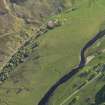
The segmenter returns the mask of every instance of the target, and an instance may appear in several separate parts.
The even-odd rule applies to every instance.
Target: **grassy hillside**
[[[4,102],[9,104],[10,105],[37,105],[39,101],[51,86],[62,76],[70,71],[70,69],[77,65],[79,62],[79,57],[81,48],[83,47],[85,43],[93,37],[100,29],[101,25],[105,19],[104,10],[105,1],[103,0],[94,1],[90,3],[90,1],[88,0],[82,0],[77,1],[79,5],[75,6],[79,8],[73,10],[69,9],[68,11],[64,11],[64,12],[56,16],[51,17],[50,19],[54,18],[59,19],[62,21],[62,26],[49,31],[49,32],[45,34],[35,41],[39,44],[38,48],[35,49],[32,54],[27,61],[21,64],[16,68],[7,81],[1,85],[0,90],[0,94],[1,104],[5,103]],[[50,103],[54,103],[54,105],[58,105],[69,95],[68,92],[70,86],[68,81],[68,83],[66,83],[57,90],[56,91],[50,101],[49,105],[53,105]],[[66,92],[66,87],[68,88]]]
[[[31,30],[36,30],[41,25],[44,20],[45,17],[52,14],[57,13],[57,8],[61,6],[60,2],[54,0],[52,3],[52,0],[45,0],[41,1],[37,0],[22,0],[24,1],[18,0],[0,0],[0,70],[4,64],[5,66],[5,64],[10,58],[17,50],[19,48],[35,33]]]

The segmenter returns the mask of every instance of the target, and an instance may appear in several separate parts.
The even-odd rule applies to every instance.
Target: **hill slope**
[[[19,65],[10,76],[8,80],[3,83],[0,88],[1,97],[0,98],[2,100],[1,103],[5,102],[11,105],[37,105],[40,100],[53,84],[65,74],[69,72],[72,68],[78,64],[79,60],[80,51],[84,44],[92,38],[96,33],[100,31],[101,25],[104,21],[105,20],[104,9],[105,1],[103,0],[94,1],[90,2],[89,0],[76,0],[75,4],[72,9],[70,8],[66,11],[60,14],[55,16],[49,17],[51,19],[60,19],[62,22],[62,26],[58,27],[53,30],[51,30],[47,33],[35,40],[39,45],[25,62]],[[58,105],[70,95],[72,91],[71,90],[71,86],[73,85],[69,84],[73,82],[69,81],[68,82],[59,87],[53,95],[50,100],[48,104],[50,105],[55,104],[53,105]],[[95,51],[99,51],[97,47],[93,47],[90,51],[90,48],[85,56],[88,56],[95,53]],[[16,5],[16,11],[15,13],[19,11],[18,8],[28,8],[27,6],[23,7],[21,6],[25,4],[25,3],[17,2],[19,3],[14,5]],[[100,50],[104,49],[104,40],[101,48],[99,45],[100,49]],[[79,80],[82,78],[76,79],[79,77],[75,77],[74,76],[73,81]],[[24,13],[26,18],[27,17],[29,15]],[[20,9],[22,13],[24,9]],[[34,14],[30,16],[34,17]],[[70,103],[68,103],[64,105],[68,105]],[[79,105],[78,102],[77,105]],[[69,3],[65,4],[66,5]],[[24,17],[19,17],[22,18]]]
[[[41,25],[44,20],[43,20],[46,16],[57,13],[58,12],[58,8],[61,7],[61,3],[59,1],[45,0],[41,1],[37,0],[22,0],[24,1],[18,0],[0,0],[0,68],[1,70],[2,66],[6,64],[6,63],[10,58],[17,50],[19,48],[36,32],[32,31],[35,30]]]

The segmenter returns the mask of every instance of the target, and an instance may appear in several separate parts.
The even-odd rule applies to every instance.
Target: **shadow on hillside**
[[[95,97],[95,105],[99,105],[105,102],[105,84],[97,93]]]

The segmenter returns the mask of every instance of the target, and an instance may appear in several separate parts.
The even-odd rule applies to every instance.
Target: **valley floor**
[[[39,46],[36,48],[34,50],[28,59],[28,60],[16,67],[14,71],[5,82],[1,85],[0,86],[0,105],[38,105],[38,103],[44,95],[55,82],[68,72],[79,63],[80,58],[79,57],[81,49],[92,37],[102,29],[105,28],[105,27],[101,27],[101,26],[105,19],[105,14],[104,16],[105,11],[104,9],[105,1],[103,0],[98,0],[89,7],[88,0],[84,0],[82,4],[76,10],[72,11],[68,11],[60,14],[56,16],[52,17],[49,18],[52,19],[58,19],[62,22],[61,26],[49,31],[45,34],[37,39],[36,40]],[[102,82],[96,81],[98,76],[97,72],[89,72],[91,71],[89,70],[94,71],[93,67],[98,65],[99,64],[104,64],[105,59],[104,58],[104,53],[99,54],[98,50],[102,50],[105,49],[104,47],[105,43],[103,37],[103,40],[99,40],[96,44],[91,47],[86,53],[86,56],[89,56],[94,55],[95,57],[88,62],[86,67],[80,70],[80,72],[73,77],[73,78],[62,85],[55,91],[48,104],[51,105],[92,105],[90,104],[86,104],[85,99],[85,95],[90,97],[90,94],[92,94],[91,98],[104,84],[104,82],[100,80]],[[84,88],[75,93],[76,92],[78,87],[82,87],[78,84],[80,84],[84,83],[84,80],[87,85],[83,87]],[[87,81],[93,74],[95,75],[94,80],[96,82]],[[82,77],[81,78],[81,74],[84,70],[86,72],[86,78]],[[95,92],[94,94],[92,89],[94,87]],[[102,43],[98,45],[97,43],[101,42]],[[72,101],[76,103],[72,104]],[[88,76],[87,74],[88,72],[89,74]],[[75,102],[75,98],[76,96],[76,100]],[[95,85],[98,84],[97,86]]]

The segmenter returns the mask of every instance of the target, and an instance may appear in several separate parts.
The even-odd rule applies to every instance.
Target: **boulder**
[[[55,26],[55,24],[53,20],[49,20],[51,21],[48,21],[47,26],[48,29],[53,29]]]

